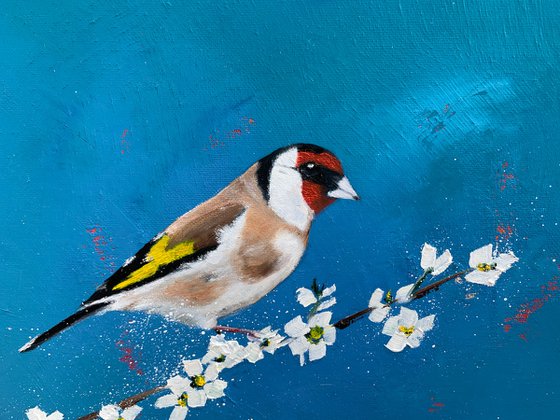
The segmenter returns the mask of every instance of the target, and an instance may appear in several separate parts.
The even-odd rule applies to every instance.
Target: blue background
[[[31,337],[72,313],[109,273],[179,215],[217,192],[259,158],[283,145],[303,141],[320,144],[338,154],[362,202],[337,202],[314,222],[308,251],[294,274],[258,304],[225,322],[244,327],[280,326],[300,312],[293,291],[316,278],[338,287],[335,319],[365,306],[374,287],[395,288],[419,275],[419,250],[424,241],[452,250],[459,269],[467,264],[469,251],[489,242],[513,249],[522,260],[492,288],[452,284],[410,306],[425,315],[436,312],[436,326],[419,349],[393,354],[384,348],[379,326],[363,321],[342,332],[324,360],[302,367],[286,350],[255,365],[244,364],[227,373],[227,398],[190,413],[192,417],[253,418],[535,418],[556,412],[560,397],[558,353],[560,349],[558,292],[543,292],[540,286],[556,279],[559,258],[560,90],[558,85],[560,18],[555,1],[339,1],[229,2],[221,5],[211,1],[66,2],[34,1],[24,5],[7,0],[0,11],[0,193],[2,279],[0,283],[0,417],[22,419],[24,410],[37,404],[49,412],[58,408],[70,419],[163,382],[183,357],[201,356],[209,336],[151,315],[113,313],[85,321],[31,353],[20,355],[16,350]],[[526,323],[506,322],[528,303],[537,302]],[[169,410],[146,409],[142,418],[167,418]],[[126,363],[127,350],[137,365]]]

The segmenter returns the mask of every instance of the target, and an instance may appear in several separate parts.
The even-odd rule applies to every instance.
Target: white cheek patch
[[[300,174],[294,169],[297,161],[297,149],[293,148],[281,154],[273,164],[270,176],[269,191],[269,205],[277,215],[290,224],[301,230],[307,230],[313,217],[314,213],[304,200],[302,193],[302,180]]]

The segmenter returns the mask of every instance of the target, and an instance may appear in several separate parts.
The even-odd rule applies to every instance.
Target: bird
[[[18,352],[28,352],[74,324],[92,315],[98,315],[111,311],[136,311],[157,314],[171,320],[204,329],[217,328],[218,319],[236,312],[255,303],[276,287],[294,271],[306,249],[311,225],[315,216],[338,199],[360,200],[344,173],[340,160],[329,150],[317,145],[300,143],[280,148],[259,160],[215,196],[200,204],[177,219],[147,243],[99,286],[90,297],[83,302],[77,311],[45,332],[33,338],[20,348]]]

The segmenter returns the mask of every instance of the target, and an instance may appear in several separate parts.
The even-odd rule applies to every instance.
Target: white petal
[[[271,326],[268,326],[258,331],[258,334],[259,338],[267,338],[273,336],[277,334],[278,330],[272,330]]]
[[[414,282],[413,284],[406,285],[398,289],[395,298],[401,304],[405,304],[409,302],[410,302],[411,298],[409,294],[412,290],[414,286]]]
[[[469,282],[483,285],[490,286],[490,287],[494,286],[501,273],[501,272],[496,270],[492,270],[485,272],[480,271],[476,270],[469,273],[465,276],[465,280]]]
[[[209,399],[215,399],[220,398],[224,396],[224,390],[227,386],[227,382],[226,382],[222,380],[216,380],[216,381],[209,383],[204,386],[204,391]]]
[[[189,388],[190,383],[190,379],[185,378],[179,375],[176,375],[167,380],[167,387],[177,396],[179,396],[185,391]]]
[[[399,325],[402,325],[407,327],[414,326],[418,320],[418,314],[415,310],[411,310],[405,307],[401,307],[401,310],[399,316]]]
[[[223,354],[215,349],[209,349],[207,353],[201,358],[201,363],[206,364],[210,363],[221,356]]]
[[[300,288],[296,290],[297,297],[297,301],[303,306],[306,307],[317,302],[317,300],[313,292],[310,290],[306,288]]]
[[[375,309],[369,314],[368,319],[373,322],[377,323],[381,322],[385,319],[388,314],[390,310],[390,307],[386,306],[387,307],[380,307]]]
[[[28,417],[28,420],[45,420],[47,416],[46,412],[42,411],[39,407],[35,407],[30,409],[29,408],[26,412],[26,416]]]
[[[336,291],[336,286],[334,283],[332,286],[324,289],[321,296],[324,297],[330,296],[330,295]]]
[[[179,406],[175,407],[170,416],[169,420],[184,420],[186,417],[188,412],[188,408],[186,407],[182,407]]]
[[[415,329],[419,329],[423,332],[426,332],[432,329],[434,324],[435,316],[436,315],[429,315],[418,320],[418,321],[415,326]]]
[[[420,264],[423,269],[426,270],[430,268],[434,268],[436,259],[436,248],[432,246],[429,244],[425,243],[422,249],[421,254],[421,262]]]
[[[374,292],[372,294],[369,301],[369,307],[377,307],[382,305],[381,301],[382,301],[384,295],[384,291],[380,288],[376,288]]]
[[[324,312],[321,312],[314,315],[309,319],[308,324],[311,328],[315,327],[316,326],[325,327],[329,325],[330,325],[330,321],[332,316],[332,312],[328,311]]]
[[[177,395],[172,394],[168,394],[158,398],[155,403],[154,406],[157,408],[165,408],[177,405],[178,399]]]
[[[301,355],[305,353],[309,348],[310,343],[309,342],[305,337],[300,337],[289,343],[289,347],[292,352],[293,355]]]
[[[203,390],[195,389],[191,388],[188,392],[188,397],[187,402],[188,406],[193,408],[196,407],[200,407],[205,406],[207,400],[207,396],[205,392]]]
[[[48,416],[47,415],[47,420],[63,420],[64,416],[61,412],[57,410],[58,411],[56,411],[52,413]]]
[[[262,349],[265,352],[272,354],[274,354],[277,349],[285,346],[289,344],[288,340],[283,337],[279,335],[278,336],[271,338],[270,339],[270,344]]]
[[[101,408],[98,415],[104,420],[118,420],[120,415],[120,411],[121,411],[120,407],[115,405],[106,405]]]
[[[388,318],[388,319],[385,323],[383,328],[382,333],[386,335],[393,336],[397,330],[398,328],[400,316],[393,316]]]
[[[136,405],[135,405],[125,409],[121,414],[121,417],[125,420],[134,420],[142,410],[142,408]]]
[[[505,272],[516,262],[520,260],[515,256],[515,254],[511,251],[507,253],[498,254],[500,255],[493,261],[497,264],[496,269],[502,272]]]
[[[384,345],[390,350],[394,352],[400,352],[406,347],[407,341],[405,336],[401,334],[396,334],[391,337],[391,338],[388,343]]]
[[[225,344],[225,340],[222,335],[215,335],[210,338],[210,342],[209,344],[207,353],[202,357],[201,362],[204,364],[206,364],[221,356],[223,354],[223,350],[226,346]]]
[[[478,264],[485,263],[490,264],[492,260],[492,244],[489,244],[470,252],[469,265],[472,268],[477,268]]]
[[[424,336],[423,332],[417,329],[415,329],[413,333],[409,336],[406,342],[406,344],[410,346],[412,348],[416,348],[420,345],[420,341],[422,340]]]
[[[183,366],[185,371],[189,377],[190,377],[202,374],[203,368],[202,364],[199,358],[194,360],[184,360],[183,362]]]
[[[322,311],[331,307],[336,304],[336,297],[332,297],[332,298],[320,303],[317,308],[317,311]]]
[[[208,365],[204,373],[204,377],[206,381],[213,381],[218,378],[219,370],[214,362],[213,364],[212,364]]]
[[[285,325],[284,330],[289,336],[294,337],[299,337],[307,334],[310,330],[309,326],[303,322],[301,316],[298,316],[290,321]]]
[[[324,330],[323,340],[325,341],[325,344],[330,345],[334,344],[336,340],[336,328],[331,326],[332,327],[326,327]]]
[[[305,363],[305,358],[304,353],[299,356],[300,366],[303,366]]]
[[[238,348],[226,357],[226,360],[221,364],[223,364],[223,368],[230,368],[240,363],[244,360],[245,360],[247,354],[247,350],[244,346],[239,346],[239,348]]]
[[[446,249],[442,255],[436,259],[433,272],[431,273],[434,277],[442,273],[450,266],[453,261],[453,257],[448,249]]]
[[[323,340],[322,340],[315,344],[311,344],[309,348],[309,362],[314,361],[322,358],[325,357],[326,353],[326,346]]]
[[[246,347],[247,352],[246,353],[246,360],[250,362],[251,363],[255,363],[260,360],[264,358],[263,350],[260,346],[260,342],[250,342]]]

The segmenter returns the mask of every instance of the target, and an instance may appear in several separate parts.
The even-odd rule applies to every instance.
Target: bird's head
[[[337,199],[347,199],[358,200],[359,197],[344,174],[340,161],[333,153],[319,146],[311,144],[295,144],[275,151],[258,162],[257,175],[258,183],[269,206],[283,219],[289,223],[301,229],[306,229],[314,216]]]

